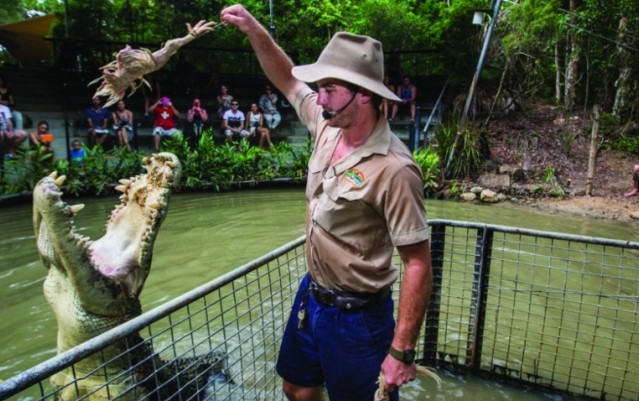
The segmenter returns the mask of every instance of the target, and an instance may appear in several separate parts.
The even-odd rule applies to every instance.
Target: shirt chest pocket
[[[364,200],[364,188],[355,188],[349,183],[338,177],[325,178],[323,183],[324,191],[320,196],[313,214],[313,219],[325,230],[329,231],[336,236],[355,236],[359,234],[369,226],[373,221],[378,221],[379,217],[372,207]],[[330,182],[333,180],[337,182]]]

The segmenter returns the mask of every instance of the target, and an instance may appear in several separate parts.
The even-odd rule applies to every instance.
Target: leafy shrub
[[[481,142],[481,133],[470,128],[466,128],[462,132],[458,132],[458,125],[454,123],[446,125],[441,125],[435,134],[437,140],[439,155],[446,167],[444,172],[447,177],[460,179],[463,178],[474,178],[480,170],[484,160],[482,153],[483,145]]]
[[[55,170],[52,162],[53,154],[45,152],[44,146],[38,145],[37,147],[27,150],[18,150],[14,158],[4,160],[0,177],[0,193],[5,194],[17,193],[25,191],[31,191],[37,182],[43,177]]]
[[[430,193],[434,192],[440,184],[438,184],[440,177],[440,158],[438,154],[430,148],[424,148],[416,149],[413,154],[415,160],[421,169],[424,180],[424,188],[425,192]]]
[[[453,181],[449,188],[449,197],[451,198],[455,198],[459,196],[463,193],[463,188],[459,186],[458,182],[457,181]]]
[[[269,180],[279,178],[288,178],[301,179],[306,175],[307,165],[312,148],[310,140],[302,147],[294,147],[284,142],[279,143],[267,152],[243,139],[239,143],[215,145],[211,130],[206,130],[201,136],[195,147],[191,149],[185,137],[179,136],[162,141],[161,150],[173,153],[178,157],[182,165],[182,185],[187,188],[212,188],[218,191],[229,187],[237,182],[253,180]],[[86,157],[81,163],[64,160],[52,161],[52,155],[44,153],[44,149],[40,148],[19,152],[16,158],[5,161],[0,179],[0,194],[8,194],[31,190],[40,179],[54,171],[67,176],[65,192],[72,195],[90,194],[99,195],[112,192],[119,179],[135,176],[144,172],[142,161],[144,153],[128,150],[124,147],[116,148],[106,151],[100,146],[92,149],[85,148]]]
[[[625,137],[621,137],[613,139],[607,140],[604,144],[604,148],[611,150],[616,150],[633,153],[635,154],[639,154],[639,136],[635,136],[629,138]]]

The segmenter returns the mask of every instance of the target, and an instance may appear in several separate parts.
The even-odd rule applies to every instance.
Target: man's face
[[[317,104],[321,106],[328,112],[338,112],[332,116],[329,121],[329,126],[340,127],[346,127],[352,119],[352,115],[356,109],[356,101],[349,103],[354,95],[356,96],[344,82],[333,79],[325,79],[317,82],[318,91]]]
[[[94,107],[99,107],[101,102],[100,103],[100,99],[97,97],[96,97],[92,99],[92,103]]]

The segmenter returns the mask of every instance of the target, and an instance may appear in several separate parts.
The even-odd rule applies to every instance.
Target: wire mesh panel
[[[417,347],[422,363],[497,378],[600,400],[639,400],[639,299],[639,242],[626,242],[472,223],[435,220],[430,222],[434,285],[426,321]],[[0,399],[21,400],[277,400],[284,399],[274,367],[281,337],[299,281],[306,270],[302,237],[256,260],[121,325],[0,384]],[[399,298],[398,285],[392,295]]]
[[[450,366],[537,385],[597,399],[637,400],[639,396],[639,315],[639,244],[504,228],[495,226],[446,224],[440,263],[441,287],[429,313],[437,313],[437,362]]]
[[[0,399],[21,400],[227,400],[233,399],[252,400],[276,400],[284,398],[274,368],[283,327],[288,317],[291,303],[301,277],[305,272],[303,237],[257,260],[126,323],[5,382],[0,384]]]

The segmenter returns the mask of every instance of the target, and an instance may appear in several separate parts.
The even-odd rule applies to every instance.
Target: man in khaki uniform
[[[290,400],[321,400],[324,384],[331,401],[373,400],[378,374],[383,373],[392,399],[398,399],[398,387],[415,378],[414,348],[430,295],[432,277],[426,217],[423,200],[423,178],[409,151],[393,134],[378,109],[382,99],[400,100],[383,85],[383,55],[380,43],[372,38],[340,32],[335,35],[314,64],[296,67],[258,21],[239,4],[222,10],[221,20],[237,27],[246,34],[268,78],[290,102],[313,136],[315,147],[310,161],[306,192],[307,204],[307,259],[309,274],[302,280],[282,342],[277,368],[284,381],[284,392]],[[398,268],[390,262],[395,246],[405,266],[399,301],[399,315],[395,326],[390,286],[398,277]],[[305,82],[316,82],[318,89],[315,93]]]

